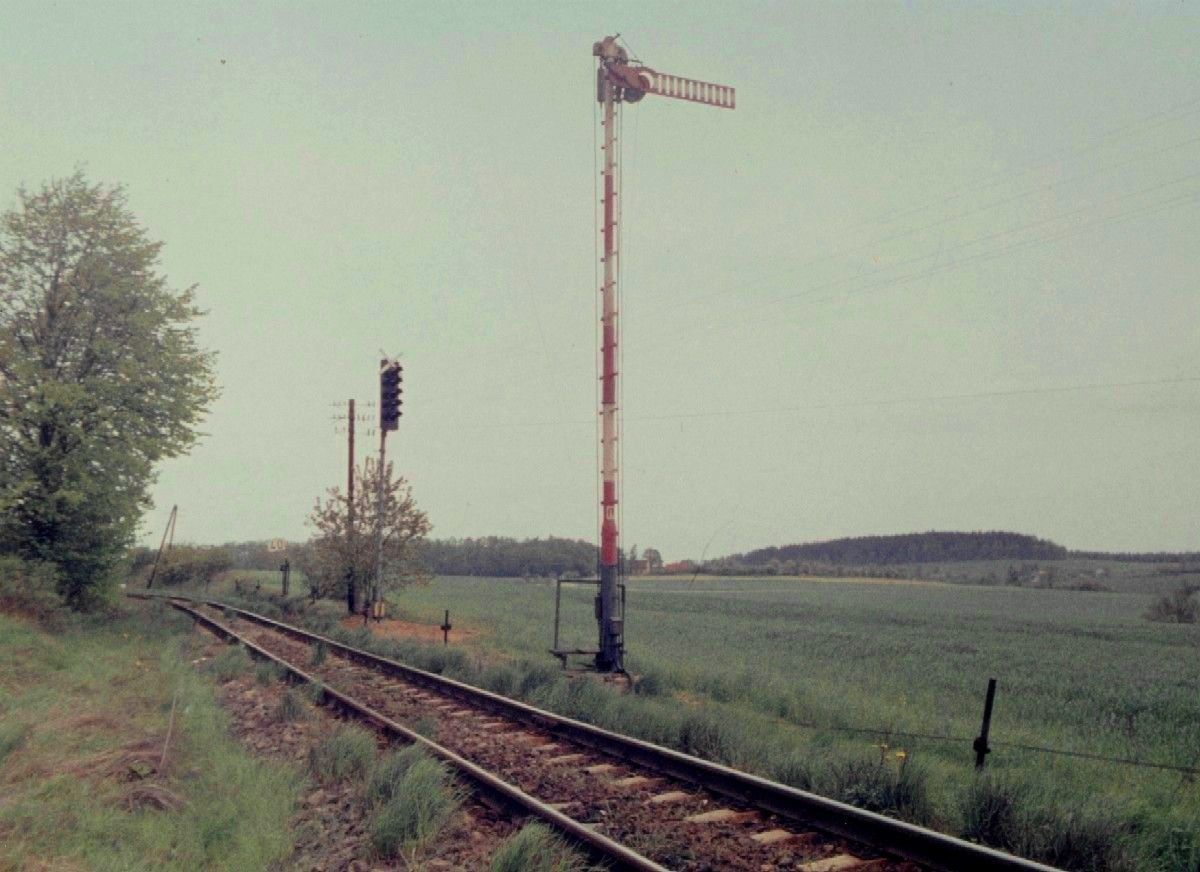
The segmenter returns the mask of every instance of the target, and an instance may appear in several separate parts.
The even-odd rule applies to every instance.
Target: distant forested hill
[[[1006,559],[1015,560],[1054,560],[1066,558],[1069,553],[1066,548],[1049,541],[1018,533],[997,531],[993,532],[933,532],[880,536],[868,536],[764,548],[725,558],[721,562],[749,567],[764,566],[773,562],[797,561],[862,566],[871,565],[910,564]]]

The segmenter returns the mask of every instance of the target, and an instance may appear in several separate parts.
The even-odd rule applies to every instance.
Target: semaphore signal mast
[[[619,498],[617,352],[619,338],[617,300],[619,217],[615,153],[617,116],[623,103],[638,102],[648,93],[732,110],[735,106],[735,88],[660,73],[642,65],[630,65],[628,54],[613,35],[593,44],[593,55],[598,59],[597,98],[603,108],[603,238],[600,335],[601,378],[600,433],[601,463],[600,592],[598,598],[599,649],[594,662],[598,671],[623,672],[623,623],[618,536],[618,502]]]

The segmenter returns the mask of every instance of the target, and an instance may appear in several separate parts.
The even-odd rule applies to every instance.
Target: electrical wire
[[[956,401],[1059,394],[1100,390],[1115,390],[1162,386],[1200,384],[1200,375],[1137,380],[1007,389],[996,389],[972,392],[904,397],[887,399],[850,401],[746,409],[716,410],[636,416],[629,419],[635,423],[729,417],[741,417],[841,409],[898,406]],[[467,429],[505,427],[529,428],[590,425],[592,421],[563,419],[559,420],[498,422],[412,421],[409,426],[429,426]]]
[[[1200,111],[1200,98],[1195,98],[1165,110],[1151,114],[1129,124],[1111,129],[1096,139],[1059,157],[1039,162],[1018,170],[1003,170],[984,177],[978,182],[969,183],[933,201],[898,212],[885,213],[869,218],[845,228],[842,232],[848,232],[864,225],[894,220],[924,211],[960,198],[968,193],[992,187],[1001,179],[1026,175],[1037,170],[1063,163],[1081,154],[1096,150],[1111,140],[1123,138],[1128,132],[1144,128],[1154,128]]]
[[[1194,137],[1147,153],[1051,183],[1038,185],[1021,192],[954,215],[947,216],[935,221],[812,258],[796,265],[794,269],[801,270],[876,246],[921,233],[1002,206],[1102,173],[1107,172],[1190,145],[1200,143],[1200,137]],[[728,291],[718,291],[712,293],[690,297],[682,301],[668,304],[664,303],[651,309],[650,313],[670,309],[675,310],[704,304],[714,299],[727,297]],[[857,276],[835,281],[843,282],[856,280]],[[974,244],[971,240],[956,247]],[[898,264],[893,264],[880,269],[892,268]]]
[[[1153,185],[1127,192],[1047,217],[968,240],[937,253],[939,256],[960,250],[1073,217],[1129,199],[1154,192],[1200,178],[1200,172],[1193,172]],[[759,303],[756,307],[774,304],[807,295],[816,291],[841,284],[848,280],[833,280],[798,293],[781,296]],[[926,254],[887,265],[868,272],[865,276],[871,276],[899,267],[929,259],[935,254]],[[853,281],[860,279],[861,275],[847,279]]]
[[[1092,229],[1135,218],[1148,216],[1180,206],[1200,202],[1200,189],[1077,225],[1068,229],[1016,242],[996,250],[984,252],[927,269],[887,278],[847,292],[809,300],[809,302],[833,302],[844,298],[860,296],[974,264],[988,262],[1016,251],[1035,246],[1051,244],[1080,234]],[[817,291],[842,283],[834,280],[797,293],[775,298],[745,307],[743,311],[748,312],[805,298]],[[751,319],[742,318],[736,321],[727,320],[719,327],[714,326],[707,328],[710,336],[756,324],[764,320],[777,320],[779,315],[770,315],[765,318]],[[910,263],[929,259],[929,254],[902,263]],[[897,264],[868,274],[869,276],[895,268]],[[1052,220],[1057,220],[1073,213],[1065,213]],[[964,246],[954,246],[948,251],[952,251]]]

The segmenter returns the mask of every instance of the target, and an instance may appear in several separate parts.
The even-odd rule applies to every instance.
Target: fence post
[[[449,618],[449,612],[447,608],[445,611],[444,621],[440,628],[443,632],[444,642],[444,646],[448,646],[448,634],[452,627]]]
[[[984,768],[986,755],[992,751],[988,745],[989,733],[997,682],[995,678],[990,678],[988,684],[980,734],[973,742],[973,748],[976,754],[975,761],[976,770]]]
[[[553,647],[556,654],[559,650],[559,634],[560,618],[561,588],[562,580],[561,575],[556,579],[555,613],[554,624]]]

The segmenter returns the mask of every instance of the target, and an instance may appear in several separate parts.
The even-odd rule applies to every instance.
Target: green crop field
[[[1011,748],[1007,742],[1188,767],[1200,766],[1200,627],[1147,622],[1143,616],[1152,598],[1146,593],[1107,593],[863,580],[703,579],[639,580],[629,584],[627,634],[630,669],[685,705],[731,713],[743,725],[803,759],[869,760],[919,769],[930,790],[928,816],[950,829],[963,828],[964,800],[976,782],[970,740],[978,731],[987,679],[999,680],[987,772],[1011,786],[1024,802],[1083,818],[1094,813],[1126,833],[1129,852],[1098,867],[1196,869],[1200,859],[1200,785],[1181,774]],[[444,577],[395,597],[403,617],[438,623],[448,607],[453,622],[483,631],[469,645],[548,663],[554,606],[553,582]],[[590,586],[563,587],[563,644],[588,648],[594,643]],[[954,737],[949,741],[846,732],[851,727]]]

